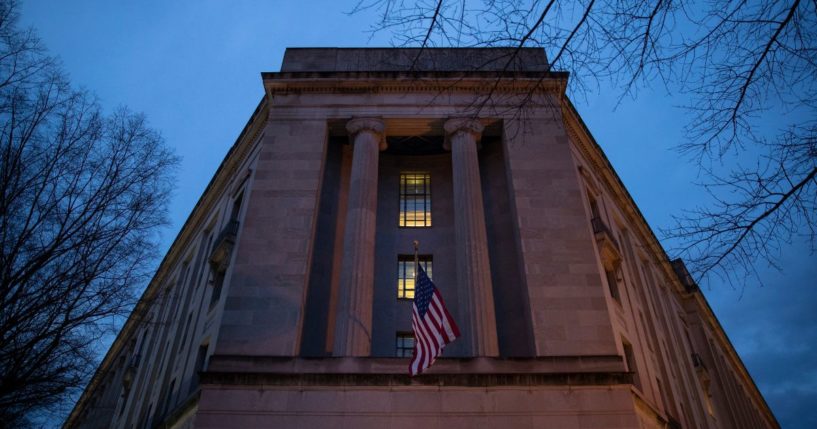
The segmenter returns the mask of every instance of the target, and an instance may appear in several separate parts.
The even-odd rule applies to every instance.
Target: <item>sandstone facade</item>
[[[670,261],[564,92],[568,74],[548,71],[544,51],[534,49],[288,49],[280,72],[262,74],[265,96],[198,203],[141,300],[66,423],[66,427],[205,427],[509,428],[776,428],[776,421],[681,261]],[[420,251],[463,334],[427,373],[410,379],[403,347],[411,331],[411,283],[405,272],[414,240],[420,241]]]

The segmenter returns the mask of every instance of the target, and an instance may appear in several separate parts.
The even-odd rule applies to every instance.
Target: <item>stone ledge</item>
[[[313,358],[299,357],[215,355],[210,357],[208,370],[217,373],[264,373],[287,374],[386,374],[401,375],[406,373],[409,363],[409,358],[361,357],[319,357]],[[437,360],[434,365],[426,374],[529,374],[623,373],[627,371],[622,357],[615,355],[603,355],[601,356],[562,356],[527,358],[490,358],[486,357],[468,358],[442,358]]]
[[[453,386],[476,387],[505,386],[604,386],[633,384],[633,373],[623,372],[545,374],[428,374],[412,377],[405,374],[362,374],[316,373],[298,374],[216,372],[208,371],[200,374],[202,388],[224,386],[336,386],[353,387],[376,386],[431,386],[448,387]]]

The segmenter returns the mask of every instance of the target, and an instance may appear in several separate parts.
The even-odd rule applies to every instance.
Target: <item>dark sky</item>
[[[319,1],[302,2],[276,1],[199,1],[177,2],[146,0],[131,3],[89,0],[62,2],[40,0],[23,3],[23,24],[34,26],[51,52],[59,56],[75,84],[95,91],[106,108],[124,105],[143,112],[182,158],[177,191],[171,207],[172,226],[164,234],[164,248],[169,245],[263,94],[260,71],[278,71],[285,46],[389,46],[387,34],[371,38],[366,31],[373,16],[346,14],[355,2]],[[704,293],[752,375],[784,428],[817,428],[817,260],[802,240],[780,250],[780,272],[759,265],[762,281],[737,290],[721,284],[704,285]],[[654,230],[670,226],[671,216],[704,201],[702,190],[692,184],[699,179],[694,166],[671,149],[683,140],[684,112],[675,107],[683,102],[658,90],[642,89],[636,98],[627,98],[615,109],[619,90],[602,86],[598,91],[573,101]]]

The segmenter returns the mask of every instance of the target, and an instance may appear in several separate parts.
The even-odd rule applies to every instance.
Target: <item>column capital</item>
[[[480,136],[484,128],[484,127],[480,121],[472,118],[463,117],[461,118],[449,118],[444,124],[444,129],[447,135],[453,134],[459,131],[461,131]]]
[[[479,120],[472,118],[461,117],[463,118],[449,118],[444,124],[445,138],[444,147],[447,151],[451,149],[450,139],[461,132],[471,136],[476,144],[479,145],[484,126]]]
[[[382,151],[386,149],[387,145],[385,137],[385,124],[380,118],[372,118],[363,117],[359,118],[354,118],[347,122],[346,129],[350,136],[350,139],[354,145],[356,135],[362,132],[367,131],[375,136],[379,141],[379,149]]]

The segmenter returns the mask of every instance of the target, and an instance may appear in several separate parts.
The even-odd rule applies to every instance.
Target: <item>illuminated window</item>
[[[400,299],[413,299],[415,292],[415,264],[413,255],[398,255],[398,270],[397,297]],[[429,278],[433,278],[432,267],[432,259],[431,255],[419,255],[419,261]]]
[[[397,357],[413,357],[414,341],[414,337],[413,333],[403,332],[398,332],[396,336],[395,355]]]
[[[399,227],[431,227],[431,200],[430,177],[429,173],[401,173],[400,178],[400,200]]]

